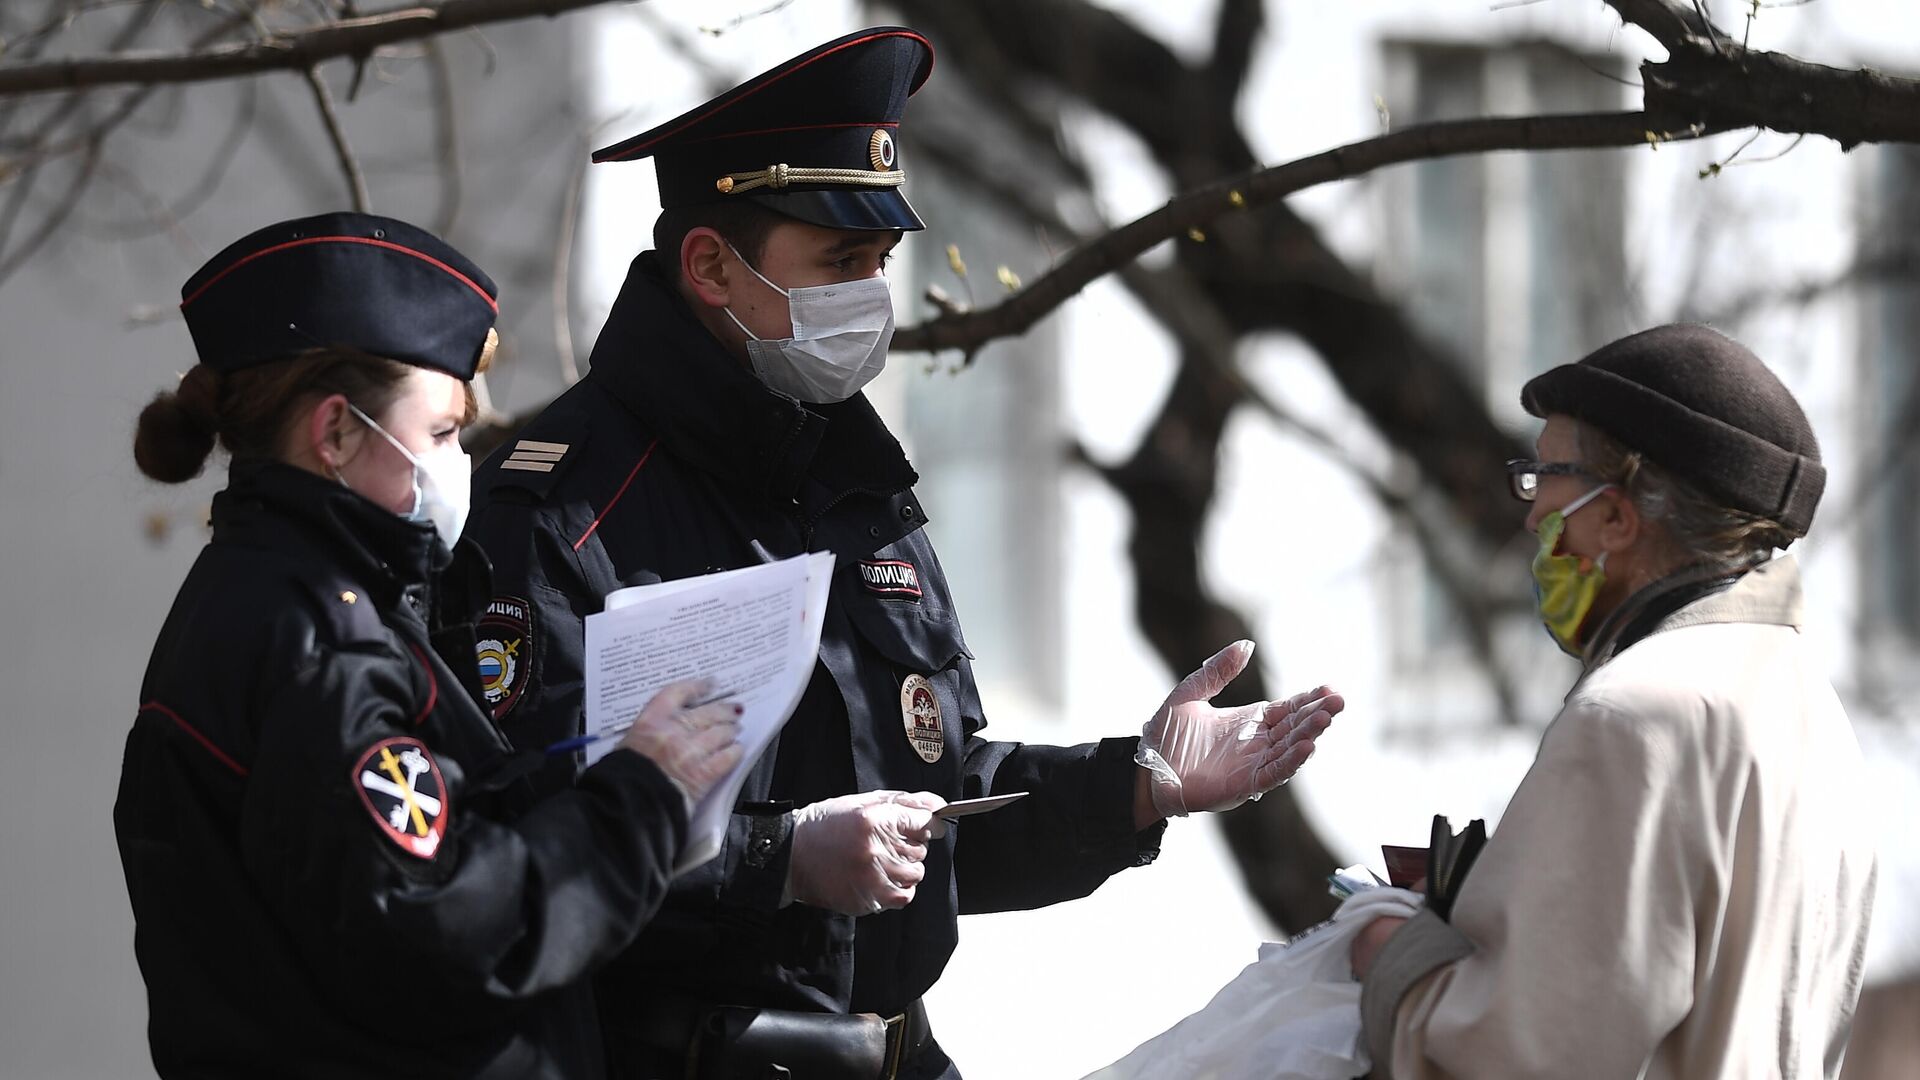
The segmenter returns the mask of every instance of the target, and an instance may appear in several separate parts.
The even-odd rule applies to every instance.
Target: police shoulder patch
[[[351,777],[365,807],[384,836],[408,855],[424,859],[434,858],[450,825],[451,809],[441,772],[429,749],[415,738],[395,737],[382,740],[366,751],[353,767]]]
[[[523,597],[501,596],[491,600],[476,626],[476,657],[482,689],[495,721],[505,717],[521,697],[532,669],[533,619],[531,606]]]

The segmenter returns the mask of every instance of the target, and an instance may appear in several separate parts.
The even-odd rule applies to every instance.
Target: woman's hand
[[[1355,980],[1363,980],[1371,968],[1379,952],[1393,934],[1408,919],[1395,916],[1382,916],[1373,920],[1356,935],[1351,950],[1351,962]]]
[[[744,751],[738,742],[740,705],[724,701],[695,706],[712,688],[708,680],[691,680],[669,684],[648,702],[619,744],[652,760],[686,794],[690,806],[699,800],[740,761]]]

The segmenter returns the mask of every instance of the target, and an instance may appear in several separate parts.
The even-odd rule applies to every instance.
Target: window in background
[[[1380,275],[1389,290],[1404,297],[1415,323],[1458,358],[1468,376],[1481,385],[1495,418],[1524,428],[1516,394],[1527,377],[1571,359],[1632,330],[1624,247],[1627,156],[1612,150],[1486,154],[1422,162],[1386,173],[1380,186],[1388,222]],[[1619,61],[1539,43],[1492,47],[1393,41],[1382,49],[1393,126],[1490,116],[1609,111],[1624,107]]]
[[[917,487],[964,629],[990,720],[1026,713],[1007,729],[1032,731],[1031,723],[1057,718],[1063,703],[1063,506],[1064,434],[1056,319],[1009,340],[991,344],[964,370],[951,374],[952,355],[941,356],[935,373],[927,374],[928,356],[901,354],[890,362],[901,367],[901,435],[922,478]],[[927,307],[908,300],[907,281],[916,297],[928,282],[964,299],[967,293],[948,265],[946,244],[959,242],[978,302],[989,305],[1005,292],[994,276],[997,265],[1045,266],[1046,256],[1035,238],[965,185],[950,182],[924,165],[915,173],[913,202],[929,226],[901,248],[909,261],[895,285],[903,325]]]
[[[1865,521],[1857,536],[1862,564],[1860,610],[1866,638],[1874,645],[1891,636],[1887,649],[1863,648],[1863,660],[1873,669],[1875,657],[1890,655],[1903,670],[1911,661],[1911,647],[1920,640],[1920,566],[1912,557],[1912,541],[1920,522],[1920,315],[1920,282],[1911,271],[1920,261],[1920,147],[1875,147],[1869,160],[1858,260],[1865,266],[1885,269],[1862,293],[1862,349],[1866,362],[1862,417],[1872,435],[1864,441],[1860,474],[1868,502]]]
[[[1376,275],[1389,295],[1398,295],[1423,335],[1454,357],[1496,420],[1522,436],[1534,429],[1518,402],[1520,388],[1530,376],[1578,357],[1632,329],[1625,252],[1627,156],[1616,151],[1488,153],[1427,161],[1383,172],[1376,185],[1385,222]],[[1561,47],[1539,42],[1493,46],[1390,40],[1381,47],[1386,101],[1393,128],[1441,120],[1617,110],[1624,107],[1621,64],[1614,58],[1581,56]],[[1471,695],[1479,669],[1466,662],[1465,623],[1409,544],[1391,583],[1395,654],[1441,689]]]

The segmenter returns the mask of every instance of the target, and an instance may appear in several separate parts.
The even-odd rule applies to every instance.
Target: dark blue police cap
[[[497,288],[488,276],[453,248],[426,231],[392,218],[345,212],[281,222],[252,233],[221,251],[183,284],[181,307],[202,363],[226,373],[323,346],[343,346],[470,380],[496,340]]]
[[[810,50],[647,132],[593,153],[595,163],[654,158],[663,209],[747,199],[798,220],[832,228],[858,230],[917,230],[925,227],[899,190],[906,176],[898,161],[895,137],[908,99],[926,80],[932,69],[932,48],[925,38],[904,27],[879,27],[860,31]]]

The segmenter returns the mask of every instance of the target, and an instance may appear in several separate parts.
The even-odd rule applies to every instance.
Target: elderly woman
[[[1540,537],[1534,567],[1543,623],[1584,669],[1444,921],[1433,910],[1368,926],[1353,947],[1375,1075],[1407,1080],[1470,1077],[1708,1078],[1837,1076],[1855,1008],[1876,874],[1860,753],[1846,715],[1801,632],[1801,577],[1792,555],[1772,555],[1806,533],[1825,482],[1815,437],[1799,405],[1750,350],[1703,326],[1666,326],[1634,335],[1530,381],[1523,405],[1544,422],[1536,460],[1509,465],[1514,495],[1531,504],[1526,525]]]
[[[585,977],[629,943],[659,903],[686,838],[688,805],[739,759],[734,705],[697,705],[697,684],[669,686],[643,711],[617,748],[567,790],[535,802],[514,775],[525,770],[481,703],[471,600],[489,597],[485,559],[460,536],[470,473],[457,436],[475,410],[468,382],[493,351],[496,290],[481,270],[435,237],[391,218],[336,214],[270,225],[223,250],[184,285],[182,308],[201,361],[141,413],[134,454],[144,473],[169,484],[197,475],[217,441],[232,454],[227,486],[213,501],[212,537],[183,584],[151,657],[127,747],[114,819],[136,925],[135,949],[148,989],[153,1060],[162,1077],[548,1077],[601,1075],[601,1053]],[[525,663],[526,643],[507,641],[500,652]]]

